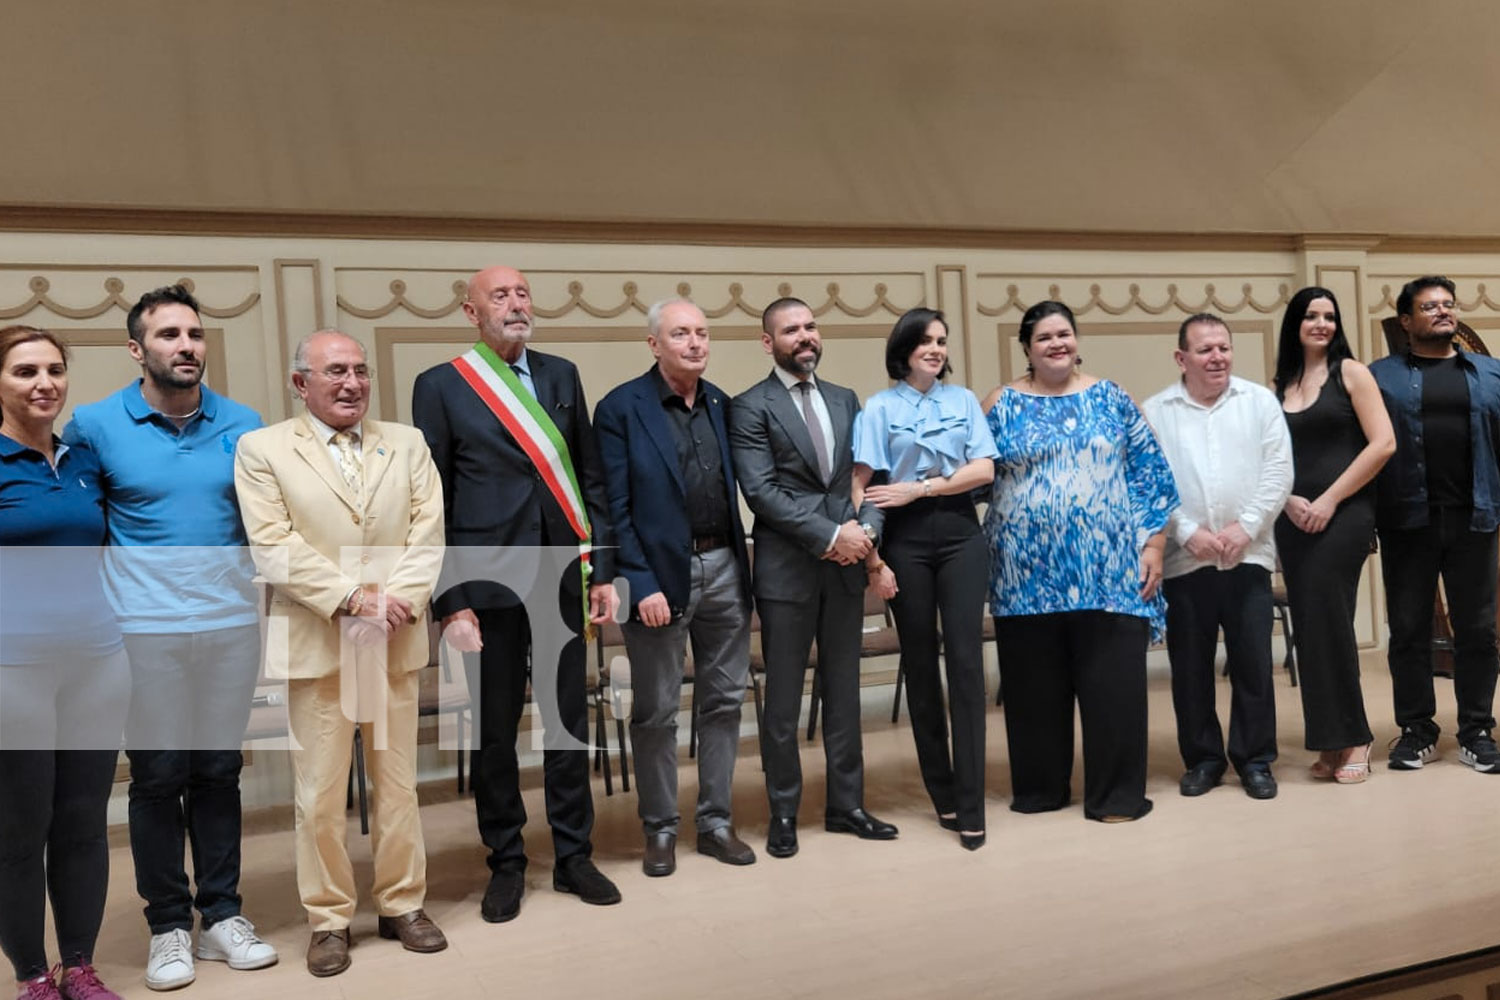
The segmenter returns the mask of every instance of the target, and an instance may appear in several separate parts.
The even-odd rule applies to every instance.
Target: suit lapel
[[[543,410],[549,418],[553,418],[553,410],[559,395],[552,381],[553,372],[543,356],[528,351],[529,366],[537,400]]]
[[[769,411],[790,437],[814,478],[820,482],[822,478],[809,429],[790,393],[773,372],[765,383],[769,400]]]
[[[639,380],[634,393],[636,412],[679,491],[685,495],[685,490],[675,446],[675,435],[656,392],[654,380],[648,374]]]
[[[707,389],[710,420],[719,444],[723,472],[727,491],[726,495],[731,498],[731,508],[735,503],[735,487],[732,457],[727,427],[725,399],[716,387],[710,387],[706,382],[702,385]]]
[[[353,511],[358,513],[360,509],[359,501],[347,484],[328,450],[326,442],[320,441],[310,421],[304,415],[296,430],[297,440],[293,449],[341,500]]]
[[[377,424],[373,421],[366,421],[363,439],[362,459],[364,472],[364,488],[366,504],[374,496],[382,478],[390,466],[393,455],[392,445],[386,441]]]

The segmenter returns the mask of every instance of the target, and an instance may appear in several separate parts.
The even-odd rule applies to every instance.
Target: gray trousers
[[[690,597],[685,612],[665,626],[652,628],[633,620],[623,626],[632,682],[631,738],[635,749],[639,811],[645,832],[678,832],[677,727],[686,644],[691,641],[694,660],[695,709],[697,721],[699,788],[695,823],[700,833],[730,825],[733,772],[737,754],[742,705],[749,671],[749,611],[733,549],[728,547],[692,556]]]

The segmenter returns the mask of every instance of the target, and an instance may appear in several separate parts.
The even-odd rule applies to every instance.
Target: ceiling
[[[60,0],[7,10],[8,55],[0,63],[4,139],[0,202],[13,206],[83,206],[521,220],[969,229],[1494,236],[1500,233],[1500,5],[1484,0],[1013,0],[691,0],[424,1],[134,0],[126,5]]]

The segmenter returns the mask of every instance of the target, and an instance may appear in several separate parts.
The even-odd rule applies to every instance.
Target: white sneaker
[[[259,938],[252,923],[242,916],[234,915],[200,931],[196,954],[199,959],[226,962],[231,969],[242,970],[258,969],[273,965],[278,961],[278,955],[273,946]]]
[[[191,937],[187,930],[175,929],[164,933],[151,936],[145,979],[148,988],[158,991],[177,989],[191,984],[195,978],[195,973]]]

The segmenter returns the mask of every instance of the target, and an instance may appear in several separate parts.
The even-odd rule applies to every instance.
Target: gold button
[[[367,565],[371,562],[371,557],[367,554],[361,556],[361,564]]]
[[[361,517],[357,514],[352,514],[351,517],[353,523],[357,525],[361,523]]]

